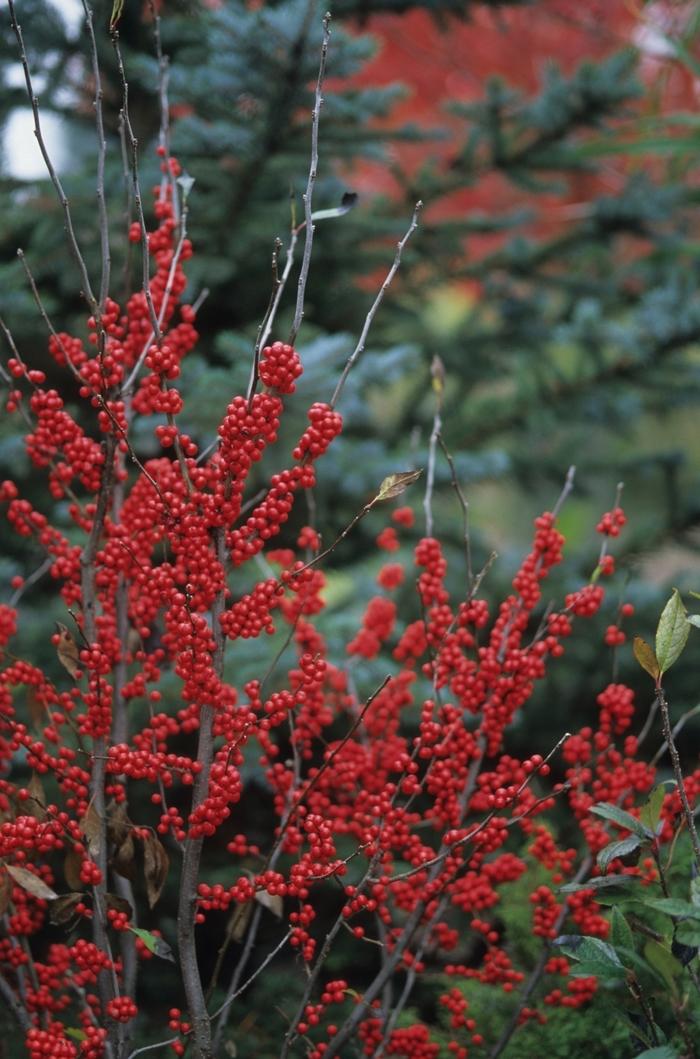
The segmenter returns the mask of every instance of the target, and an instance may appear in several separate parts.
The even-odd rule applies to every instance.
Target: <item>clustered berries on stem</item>
[[[74,416],[57,390],[13,351],[6,411],[26,416],[25,448],[34,467],[47,472],[51,500],[67,499],[71,528],[52,524],[54,509],[36,510],[10,480],[0,484],[0,499],[8,525],[46,557],[73,627],[55,636],[64,675],[55,679],[12,651],[19,610],[0,604],[0,813],[0,904],[5,923],[0,941],[0,985],[25,1035],[28,1055],[123,1059],[139,1031],[138,984],[171,949],[156,931],[143,931],[133,882],[139,865],[151,909],[180,870],[179,959],[183,976],[183,1007],[169,1010],[170,1047],[177,1054],[211,1055],[238,987],[218,1009],[206,993],[194,946],[194,928],[217,910],[230,915],[226,944],[236,951],[235,984],[255,976],[250,959],[260,918],[267,908],[280,918],[277,964],[303,963],[307,986],[279,1052],[332,1059],[352,1037],[367,1056],[437,1057],[439,1049],[427,1024],[396,1025],[400,1008],[384,1006],[382,987],[391,979],[401,987],[405,1006],[415,979],[438,968],[455,982],[438,997],[449,1028],[448,1052],[460,1059],[483,1053],[484,1036],[468,1008],[472,978],[515,996],[524,977],[496,920],[504,889],[539,864],[551,877],[531,891],[533,933],[548,945],[566,920],[603,939],[610,928],[586,889],[561,898],[555,889],[577,871],[578,851],[561,847],[543,819],[557,797],[565,799],[593,855],[609,841],[604,825],[588,811],[600,799],[628,808],[654,784],[655,769],[637,758],[633,690],[612,682],[598,695],[599,721],[563,739],[564,782],[548,785],[549,763],[537,752],[522,761],[508,754],[505,735],[581,619],[592,619],[604,602],[602,578],[614,572],[607,545],[625,522],[618,506],[597,527],[606,542],[595,579],[574,591],[533,631],[543,583],[562,556],[563,539],[550,512],[537,517],[532,547],[513,580],[512,591],[492,615],[487,599],[455,589],[439,539],[416,540],[412,567],[397,556],[414,522],[411,507],[398,507],[376,543],[397,557],[378,573],[378,586],[342,659],[329,654],[323,623],[325,578],[317,563],[319,536],[309,525],[274,549],[300,491],[314,489],[317,462],[343,428],[332,404],[312,403],[306,427],[252,509],[244,503],[257,462],[276,443],[285,401],[303,372],[295,348],[277,341],[260,351],[257,389],[229,401],[218,429],[219,445],[205,457],[177,424],[187,398],[178,389],[181,362],[197,341],[195,311],[181,302],[191,244],[178,236],[170,181],[157,189],[156,228],[147,238],[155,268],[148,293],[136,291],[123,307],[111,299],[87,325],[87,340],[57,332],[48,343],[55,365],[76,377],[84,407]],[[224,665],[224,643],[270,636],[278,627],[287,631],[288,649],[267,674],[234,688]],[[570,978],[568,960],[552,955],[545,963],[542,1001],[518,1006],[518,1021],[545,1020],[548,1006],[578,1007],[594,996],[596,978]],[[264,846],[228,824],[235,806],[257,796],[241,770],[246,756],[263,767],[276,822]],[[368,981],[330,977],[325,962],[341,930],[346,946],[381,948]],[[142,463],[130,443],[135,417],[160,418],[153,430],[162,452]],[[229,853],[225,880],[210,881],[206,849],[215,842]],[[376,692],[364,686],[363,661],[385,658],[387,677]],[[418,584],[414,616],[401,614],[394,595],[407,577]],[[340,885],[335,925],[317,927],[330,880]],[[632,612],[626,603],[604,637],[613,646],[625,639],[619,623]],[[656,868],[613,863],[612,868],[653,882]],[[677,794],[667,795],[662,839],[670,839]],[[67,941],[44,940],[47,921],[72,930]],[[138,822],[129,815],[146,790],[151,810]],[[249,583],[263,551],[268,575]],[[690,796],[700,791],[700,771],[686,781]],[[162,332],[153,337],[152,309]]]

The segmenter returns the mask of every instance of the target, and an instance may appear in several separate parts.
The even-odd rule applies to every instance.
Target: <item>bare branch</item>
[[[367,315],[356,347],[346,364],[333,394],[330,404],[333,409],[338,402],[350,371],[364,350],[370,328],[383,299],[399,268],[404,248],[417,227],[420,212],[424,204],[419,200],[416,204],[410,226],[403,237],[398,243],[393,263]]]
[[[106,300],[109,292],[111,261],[108,218],[105,189],[105,163],[107,147],[103,119],[103,94],[97,46],[94,30],[92,9],[86,0],[82,0],[90,46],[90,50],[95,88],[95,117],[98,146],[97,159],[97,183],[96,194],[97,198],[102,266],[99,299],[100,314],[104,312]]]
[[[318,164],[318,140],[320,113],[323,102],[322,92],[325,76],[330,33],[330,14],[326,13],[323,19],[323,37],[321,49],[321,55],[312,115],[311,146],[311,158],[306,190],[303,196],[305,215],[305,242],[301,268],[298,281],[296,306],[294,318],[288,342],[294,344],[303,319],[305,291],[310,267],[314,232],[315,228],[312,219],[312,199]]]
[[[78,268],[81,278],[82,292],[96,318],[100,317],[100,308],[91,286],[85,260],[80,249],[74,229],[69,202],[48,151],[43,135],[40,118],[38,98],[35,94],[21,29],[16,16],[14,0],[8,0],[12,28],[18,43],[25,82],[34,120],[34,133],[51,181],[55,190],[64,215],[64,224],[71,252]]]

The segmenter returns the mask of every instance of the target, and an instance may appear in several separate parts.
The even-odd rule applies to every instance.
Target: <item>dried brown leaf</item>
[[[245,935],[253,912],[253,906],[252,902],[248,901],[241,904],[237,904],[232,911],[229,921],[228,928],[228,933],[232,940],[237,943],[241,941]]]
[[[441,397],[444,389],[445,379],[445,370],[444,363],[436,353],[433,357],[430,370],[433,388],[437,395]]]
[[[32,872],[27,869],[12,865],[6,865],[6,869],[12,878],[14,882],[36,898],[51,901],[56,900],[58,896],[52,888],[47,885],[44,881]]]
[[[0,916],[6,912],[11,899],[12,889],[12,885],[10,877],[6,870],[0,874]]]
[[[116,873],[132,882],[136,881],[137,874],[135,860],[135,844],[131,833],[127,833],[126,837],[114,852],[111,862],[112,867]]]
[[[67,884],[72,891],[85,890],[85,884],[81,877],[82,858],[72,848],[66,855],[63,866],[64,874]]]
[[[84,835],[89,853],[93,858],[98,856],[102,847],[103,823],[102,819],[91,801],[86,811],[79,824],[80,831]]]
[[[117,847],[122,845],[130,831],[132,826],[129,820],[126,807],[124,803],[118,803],[113,800],[111,800],[106,809],[107,831],[107,838],[110,843]]]
[[[70,922],[74,917],[76,906],[84,899],[84,895],[79,892],[73,892],[58,897],[52,904],[50,914],[50,921],[55,925],[64,925]]]
[[[648,672],[655,681],[659,678],[661,671],[654,649],[640,636],[635,636],[633,642],[633,653],[640,666]]]
[[[129,901],[119,895],[112,893],[106,893],[105,898],[107,908],[121,913],[125,913],[130,920],[133,918],[133,909]]]
[[[31,725],[35,728],[39,728],[44,724],[46,717],[46,707],[38,695],[35,687],[31,685],[27,687],[26,699],[27,709]]]
[[[79,650],[74,638],[66,626],[62,623],[56,622],[59,637],[57,647],[58,660],[74,679],[79,671]]]
[[[150,831],[144,841],[144,874],[148,901],[150,909],[154,907],[160,896],[167,877],[169,866],[169,857],[162,844]]]
[[[422,472],[418,469],[417,471],[403,472],[392,474],[384,478],[380,486],[379,492],[375,498],[375,502],[388,500],[396,497],[402,494],[406,488],[418,480]]]
[[[29,793],[29,797],[20,803],[24,815],[30,816],[41,822],[45,821],[47,817],[46,807],[47,801],[43,785],[39,776],[36,772],[33,772],[31,779],[27,787]]]
[[[265,890],[257,890],[254,896],[256,901],[271,912],[278,918],[282,918],[283,912],[283,900],[281,896],[276,894],[272,895]]]

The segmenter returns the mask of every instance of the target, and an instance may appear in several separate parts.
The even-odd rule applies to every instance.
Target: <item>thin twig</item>
[[[552,510],[552,515],[557,518],[566,500],[573,490],[576,470],[575,465],[571,465],[568,470],[562,490]]]
[[[471,597],[474,589],[474,579],[472,563],[470,529],[469,520],[469,505],[458,480],[455,463],[446,445],[441,432],[437,439],[450,468],[452,486],[458,499],[462,513],[463,527],[463,537],[469,596]]]
[[[367,315],[356,347],[345,365],[330,402],[331,407],[335,409],[350,371],[364,350],[368,334],[373,321],[387,291],[399,269],[404,248],[418,225],[418,220],[423,203],[419,200],[416,204],[410,226],[403,237],[398,243],[393,263]]]
[[[237,988],[233,985],[233,990],[217,1010],[212,1015],[212,1020],[220,1016],[220,1022],[218,1026],[214,1043],[216,1052],[216,1046],[220,1040],[220,1035],[225,1027],[227,1014],[231,1004],[243,993],[269,964],[287,943],[292,933],[291,929],[281,940],[275,948],[269,953],[265,959],[241,986]]]
[[[686,723],[700,712],[700,704],[696,704],[695,706],[681,716],[672,729],[674,740],[682,730]],[[654,767],[663,755],[668,749],[668,742],[664,741],[650,760],[649,764]],[[655,709],[654,716],[658,710],[658,706],[654,700]],[[638,743],[642,740],[640,735]]]
[[[690,835],[693,849],[696,867],[700,870],[700,845],[693,812],[690,806],[686,790],[679,756],[670,722],[669,708],[664,691],[659,680],[656,687],[656,695],[662,718],[662,728],[671,758],[674,775],[676,781],[684,815]]]
[[[142,257],[142,287],[148,310],[152,330],[157,341],[161,339],[160,330],[150,288],[150,270],[148,236],[143,208],[138,167],[138,143],[131,124],[129,109],[129,88],[120,47],[118,33],[115,28],[111,33],[122,91],[122,106],[120,115],[123,125],[128,148],[132,190],[132,197],[141,231]]]
[[[108,216],[105,189],[105,164],[107,148],[103,116],[103,93],[96,38],[95,38],[92,9],[86,0],[82,0],[88,34],[95,90],[94,109],[98,147],[97,152],[97,181],[96,194],[98,206],[98,212],[102,268],[100,285],[99,304],[100,313],[104,312],[109,291],[111,262]]]
[[[444,386],[444,368],[440,359],[436,355],[431,366],[431,372],[436,398],[432,429],[429,441],[428,459],[424,505],[426,532],[426,537],[433,538],[433,514],[432,501],[434,488],[435,470],[437,447],[442,427],[441,411]]]
[[[14,0],[8,0],[11,25],[18,43],[25,82],[34,120],[34,133],[51,181],[55,190],[64,214],[64,226],[67,234],[70,249],[80,273],[83,294],[96,318],[100,316],[99,305],[91,287],[86,264],[78,243],[73,224],[69,202],[47,149],[41,126],[38,98],[35,94],[21,29],[16,16]]]
[[[279,274],[279,256],[282,244],[280,239],[276,237],[273,246],[271,265],[272,270],[273,284],[267,309],[258,330],[253,356],[253,359],[247,393],[248,408],[250,412],[252,399],[258,382],[260,354],[263,344],[263,336],[267,336],[270,326],[269,322],[281,296],[282,280]],[[286,263],[290,264],[290,255],[288,254]]]
[[[313,239],[315,227],[312,220],[312,199],[318,164],[318,140],[320,117],[320,112],[323,102],[322,94],[325,77],[328,49],[330,38],[330,13],[327,12],[323,19],[323,35],[320,61],[312,114],[311,143],[311,158],[306,190],[303,197],[305,216],[305,241],[302,262],[297,287],[297,295],[295,313],[288,343],[294,345],[304,314],[304,302],[306,286],[310,268]]]

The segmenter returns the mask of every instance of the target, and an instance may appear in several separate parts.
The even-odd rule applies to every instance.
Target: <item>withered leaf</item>
[[[133,919],[133,909],[129,901],[119,895],[112,893],[106,893],[105,898],[107,908],[121,913],[125,913],[129,919]]]
[[[38,728],[44,723],[46,716],[46,707],[39,697],[35,687],[30,685],[27,689],[26,699],[28,715],[31,723],[33,727]]]
[[[134,841],[131,834],[127,833],[126,837],[114,852],[111,863],[114,871],[121,876],[133,882],[136,880],[135,847]]]
[[[114,0],[109,26],[110,32],[116,29],[123,12],[124,4],[124,0]]]
[[[108,805],[106,810],[107,828],[107,835],[108,841],[118,848],[125,840],[131,829],[125,804],[115,802],[113,799]]]
[[[254,896],[256,901],[271,912],[278,918],[282,918],[283,912],[283,900],[281,896],[276,894],[272,895],[265,890],[257,890]]]
[[[232,940],[238,943],[243,939],[247,930],[253,911],[253,906],[252,902],[248,901],[241,904],[236,904],[232,911],[229,921],[228,928],[228,934]]]
[[[437,395],[441,396],[444,388],[445,378],[445,368],[442,360],[436,353],[433,357],[430,370],[433,388]]]
[[[50,922],[56,925],[64,925],[69,922],[73,918],[76,906],[84,899],[84,894],[77,892],[73,892],[58,897],[52,904],[50,914]]]
[[[25,814],[34,818],[41,822],[45,821],[47,816],[46,808],[47,798],[39,775],[34,771],[27,787],[30,796],[20,804]]]
[[[421,470],[406,472],[401,472],[387,476],[383,480],[377,495],[374,501],[383,501],[394,498],[402,494],[406,488],[419,479],[422,473]]]
[[[169,866],[169,857],[162,844],[150,831],[144,841],[144,874],[148,901],[150,909],[154,907],[160,896],[167,877]]]
[[[79,826],[81,832],[85,837],[88,850],[92,857],[97,857],[102,847],[102,843],[103,821],[91,800],[85,814],[80,821]]]
[[[72,891],[85,890],[85,885],[80,874],[82,863],[82,859],[72,848],[66,855],[63,866],[64,874],[67,884]]]
[[[7,871],[3,871],[0,875],[0,916],[5,914],[11,900],[12,886],[11,880]]]
[[[633,653],[640,666],[644,669],[651,675],[653,679],[657,680],[660,675],[661,671],[654,649],[640,636],[635,636],[633,642]]]
[[[127,652],[133,655],[139,650],[141,649],[142,641],[140,634],[135,628],[129,627],[127,635]]]
[[[27,869],[11,865],[6,865],[6,869],[16,884],[36,898],[43,899],[49,901],[56,900],[58,896],[52,888],[47,885],[44,881],[32,872]]]
[[[75,678],[79,670],[79,650],[74,638],[68,629],[63,623],[56,622],[59,637],[57,647],[58,659],[71,676]]]

